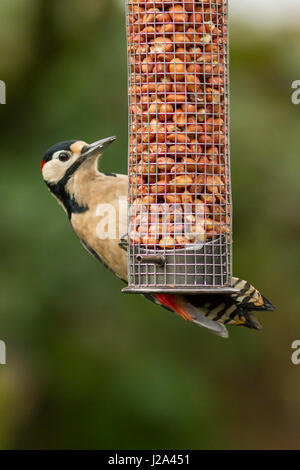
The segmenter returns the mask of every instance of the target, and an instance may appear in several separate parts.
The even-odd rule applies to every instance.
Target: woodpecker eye
[[[70,158],[70,154],[69,154],[66,152],[61,152],[59,155],[59,159],[61,162],[65,162],[69,160]]]

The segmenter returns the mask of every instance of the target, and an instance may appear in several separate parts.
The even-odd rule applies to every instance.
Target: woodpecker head
[[[85,207],[79,207],[77,202],[72,193],[70,182],[78,172],[84,172],[88,171],[92,168],[96,171],[98,159],[109,145],[115,141],[116,137],[110,137],[105,139],[97,141],[89,145],[85,141],[73,140],[58,143],[49,148],[43,157],[41,164],[42,175],[44,180],[52,194],[56,197],[70,216],[73,211],[83,211]]]

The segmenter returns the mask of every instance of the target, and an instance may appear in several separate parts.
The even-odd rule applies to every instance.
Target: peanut
[[[171,78],[176,81],[183,81],[185,77],[185,65],[183,61],[180,59],[176,58],[172,60],[169,66],[169,70]]]
[[[175,5],[175,6],[170,8],[168,11],[170,16],[176,24],[177,23],[186,23],[188,20],[188,15],[185,9],[180,5]]]
[[[160,36],[154,40],[150,49],[151,53],[156,53],[162,54],[167,52],[171,52],[173,49],[173,43],[170,39],[166,37]]]

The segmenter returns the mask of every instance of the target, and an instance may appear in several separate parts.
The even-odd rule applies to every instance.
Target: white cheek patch
[[[59,182],[64,176],[68,169],[76,161],[76,157],[72,157],[68,162],[61,162],[57,159],[51,160],[44,165],[43,168],[42,172],[44,180],[48,183],[55,184]]]

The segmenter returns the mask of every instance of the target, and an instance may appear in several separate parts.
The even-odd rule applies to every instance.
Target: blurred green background
[[[48,193],[40,174],[40,157],[50,145],[58,141],[75,138],[91,141],[115,134],[119,139],[103,158],[102,167],[105,171],[127,172],[127,81],[124,10],[113,0],[1,0],[0,7],[0,79],[7,82],[7,105],[0,105],[1,164],[0,179],[1,212],[0,319],[0,338],[7,343],[7,365],[0,366],[0,449],[97,448],[101,449],[182,448],[206,449],[257,448],[300,448],[300,368],[291,364],[291,342],[300,338],[299,241],[299,171],[299,107],[291,104],[291,82],[300,78],[300,32],[291,28],[258,30],[236,23],[231,26],[232,166],[235,217],[234,224],[234,272],[255,284],[277,307],[276,312],[259,315],[265,329],[260,333],[231,328],[230,340],[224,341],[147,302],[142,297],[121,295],[121,283],[81,248],[62,211]]]

